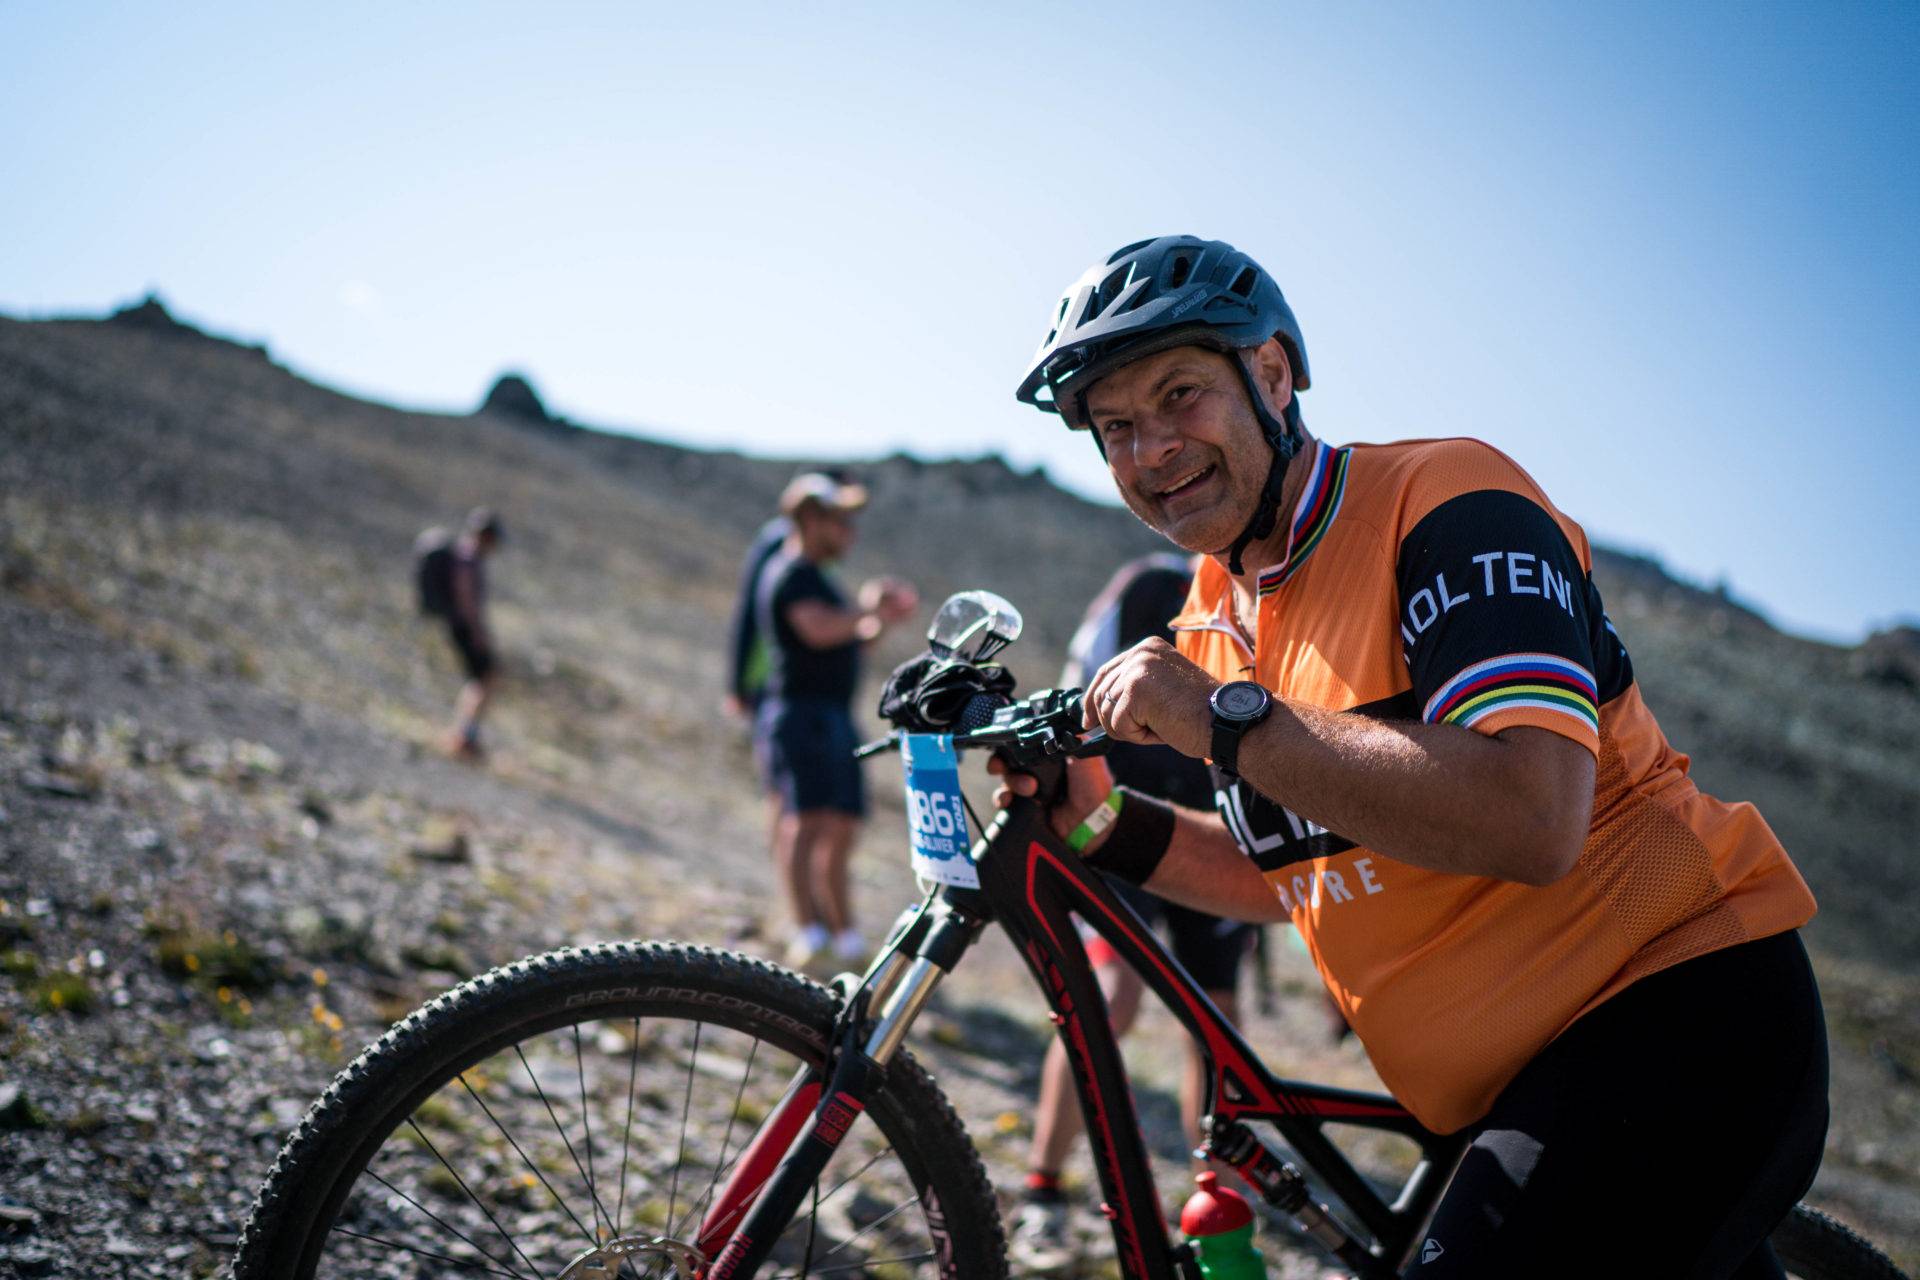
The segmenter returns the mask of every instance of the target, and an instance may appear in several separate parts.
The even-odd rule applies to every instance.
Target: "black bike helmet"
[[[1240,556],[1246,545],[1273,533],[1286,466],[1299,444],[1297,396],[1290,399],[1282,420],[1275,420],[1255,386],[1248,360],[1239,353],[1277,336],[1288,352],[1296,392],[1310,387],[1310,374],[1300,328],[1278,285],[1258,263],[1225,242],[1170,235],[1127,245],[1087,270],[1060,298],[1049,330],[1016,394],[1021,401],[1063,416],[1074,430],[1090,427],[1085,404],[1086,389],[1117,368],[1161,351],[1188,345],[1208,347],[1233,357],[1273,455],[1261,502],[1248,526],[1229,549],[1231,571],[1241,573]],[[1104,458],[1104,443],[1095,431],[1093,437]]]

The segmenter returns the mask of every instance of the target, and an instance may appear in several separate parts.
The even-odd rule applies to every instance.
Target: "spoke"
[[[620,1189],[614,1222],[614,1228],[617,1233],[624,1218],[624,1202],[626,1190],[631,1131],[635,1100],[635,1088],[639,1040],[639,1017],[633,1016],[631,1030],[629,1080],[627,1090],[627,1112],[623,1132],[620,1179]]]
[[[705,1024],[695,1021],[683,1108],[683,1114],[678,1147],[672,1173],[669,1208],[665,1221],[670,1224],[675,1220],[677,1205],[677,1187],[681,1165],[683,1161],[693,1085],[702,1031]]]
[[[484,1100],[470,1085],[464,1073],[457,1077],[467,1093],[480,1107],[495,1127],[514,1149],[527,1168],[547,1190],[554,1201],[572,1221],[583,1237],[588,1237],[590,1242],[597,1245],[598,1241],[591,1240],[591,1234],[543,1172],[526,1153],[512,1133],[504,1126]]]
[[[701,1197],[692,1205],[685,1222],[669,1224],[675,1237],[681,1237],[685,1228],[698,1224],[699,1216],[717,1193],[719,1187],[732,1168],[727,1155],[730,1140],[752,1072],[760,1041],[756,1038],[749,1038],[749,1055],[728,1121],[719,1155],[715,1163],[715,1171]]]
[[[576,1169],[584,1179],[598,1215],[605,1216],[604,1207],[600,1205],[597,1191],[587,1173],[550,1100],[545,1093],[526,1058],[520,1045],[516,1043],[513,1047],[521,1062],[531,1084],[547,1111],[556,1131],[561,1138]],[[590,1236],[589,1243],[595,1246],[602,1242],[596,1236]]]
[[[390,1249],[407,1253],[470,1270],[480,1271],[490,1275],[508,1277],[512,1280],[525,1280],[520,1272],[501,1270],[495,1267],[458,1259],[448,1255],[387,1240],[381,1237],[336,1226],[335,1230],[339,1233],[354,1238],[368,1241]]]
[[[576,1021],[571,1028],[576,1060],[576,1071],[581,1105],[584,1140],[587,1154],[587,1177],[590,1196],[595,1207],[595,1222],[596,1234],[594,1242],[597,1246],[604,1239],[598,1234],[600,1222],[600,1209],[595,1172],[589,1108],[586,1093],[580,1031],[580,1025]],[[610,1216],[608,1222],[609,1235],[614,1231],[615,1222]]]
[[[808,1221],[808,1234],[803,1256],[801,1280],[805,1280],[811,1272],[813,1249],[817,1239],[820,1202],[819,1185],[817,1179],[812,1187],[812,1204]]]
[[[822,1198],[822,1202],[830,1200],[836,1194],[854,1180],[863,1174],[886,1155],[894,1149],[889,1145],[872,1155],[861,1167],[844,1178],[830,1191]]]
[[[406,1192],[369,1168],[368,1174],[447,1232],[468,1245],[497,1266],[511,1268],[457,1228],[448,1223]],[[514,1252],[537,1274],[538,1268],[494,1217],[490,1210],[474,1196],[463,1181],[415,1124],[415,1130],[460,1187],[462,1191],[481,1211]],[[414,1125],[410,1117],[408,1124]]]
[[[895,1207],[858,1230],[845,1241],[831,1249],[820,1259],[823,1261],[851,1245],[876,1227],[884,1223],[901,1212],[911,1204],[918,1204],[917,1197],[903,1201]]]

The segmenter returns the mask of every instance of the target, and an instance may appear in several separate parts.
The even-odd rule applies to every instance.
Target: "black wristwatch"
[[[1240,680],[1222,684],[1211,694],[1212,722],[1211,755],[1213,763],[1230,778],[1238,778],[1237,759],[1242,735],[1269,717],[1273,704],[1272,694],[1263,686],[1253,681]]]

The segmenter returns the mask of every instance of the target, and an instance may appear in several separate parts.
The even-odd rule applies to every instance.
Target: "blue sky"
[[[979,5],[918,13],[906,6],[83,6],[0,3],[0,313],[96,312],[156,288],[185,317],[271,345],[278,357],[326,383],[415,407],[465,410],[503,367],[526,370],[557,410],[594,424],[774,454],[1003,454],[1091,494],[1107,483],[1090,446],[1010,398],[1060,287],[1119,243],[1178,229],[1235,241],[1274,271],[1302,319],[1316,380],[1303,405],[1315,431],[1338,441],[1473,433],[1513,453],[1598,540],[1657,552],[1679,572],[1730,587],[1790,628],[1843,640],[1920,610],[1920,519],[1916,514],[1920,251],[1920,8],[1910,5],[1071,6]]]

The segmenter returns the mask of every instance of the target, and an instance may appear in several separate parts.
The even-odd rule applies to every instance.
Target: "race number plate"
[[[902,734],[906,801],[911,837],[912,865],[917,876],[943,884],[976,889],[981,883],[971,859],[966,811],[958,780],[957,763],[950,735]]]

